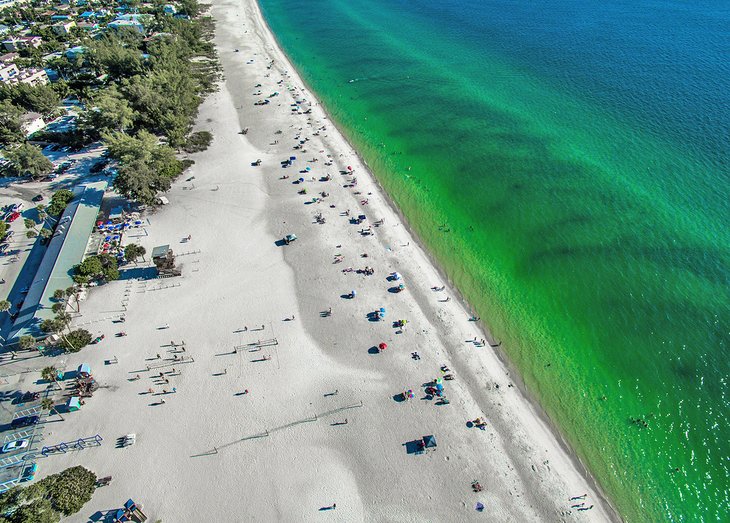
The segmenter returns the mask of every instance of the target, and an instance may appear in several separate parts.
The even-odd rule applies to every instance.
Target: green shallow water
[[[722,3],[594,2],[547,0],[538,6],[526,1],[402,0],[364,0],[354,3],[331,0],[260,0],[264,15],[289,56],[451,278],[500,340],[530,389],[593,472],[624,517],[632,521],[727,521],[730,508],[728,395],[729,241],[728,183],[730,80],[728,33],[730,14]],[[640,430],[629,418],[648,419],[649,428]]]

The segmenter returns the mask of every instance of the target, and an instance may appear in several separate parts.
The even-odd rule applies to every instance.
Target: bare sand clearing
[[[215,133],[212,147],[194,157],[196,164],[169,193],[170,205],[149,216],[148,235],[134,238],[148,249],[169,242],[183,267],[183,277],[159,280],[125,279],[94,290],[82,305],[83,319],[94,333],[106,333],[105,341],[66,358],[69,369],[86,360],[103,387],[63,423],[48,423],[45,444],[99,433],[106,439],[101,447],[41,459],[40,472],[45,475],[79,463],[113,479],[71,521],[97,520],[132,496],[155,521],[304,521],[325,519],[383,521],[603,521],[615,518],[518,388],[490,346],[467,341],[486,337],[450,290],[433,291],[444,283],[343,138],[338,134],[276,46],[253,0],[214,3],[218,45],[227,80],[201,107],[198,127]],[[423,385],[442,375],[443,364],[456,379],[443,381],[449,405],[426,398]],[[420,456],[409,453],[407,443],[434,434],[439,447]],[[302,97],[313,103],[311,115],[293,114],[290,103]],[[407,290],[393,294],[387,274],[401,272]],[[123,449],[114,447],[117,437],[136,432],[137,444]],[[341,214],[349,208],[351,215],[366,214],[367,222],[356,226]],[[585,512],[571,509],[570,497],[585,494]],[[368,321],[367,314],[383,306],[388,311],[384,321]],[[252,104],[275,90],[281,94],[264,107]],[[486,431],[466,424],[478,416],[487,419]],[[275,242],[291,232],[299,239],[285,247]],[[345,187],[353,177],[339,173],[352,165],[358,186]],[[293,167],[282,169],[279,163],[294,153],[298,158]],[[416,398],[397,402],[396,396],[411,388]],[[407,318],[406,330],[399,334],[392,321]],[[372,276],[342,270],[374,267]],[[293,151],[300,133],[307,152]],[[126,308],[126,324],[111,323]],[[308,165],[305,183],[292,183]],[[372,348],[383,341],[389,347],[379,354]],[[471,491],[474,479],[484,487],[480,493]],[[358,231],[369,226],[374,234],[364,236]],[[277,345],[248,345],[276,339]],[[355,299],[342,298],[355,289]],[[315,223],[320,212],[326,223]],[[324,166],[330,154],[335,164]],[[331,181],[318,181],[329,172]]]

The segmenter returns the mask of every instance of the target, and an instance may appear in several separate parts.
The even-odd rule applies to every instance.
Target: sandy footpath
[[[489,346],[472,343],[485,337],[448,288],[437,292],[442,280],[352,151],[308,93],[274,43],[253,0],[215,1],[212,9],[226,82],[201,107],[198,128],[212,130],[216,139],[207,151],[192,156],[196,163],[168,194],[171,204],[150,215],[147,230],[127,241],[138,241],[148,250],[168,242],[179,256],[183,277],[159,280],[138,278],[145,264],[126,273],[125,279],[91,291],[78,323],[107,337],[102,343],[65,358],[68,369],[87,361],[102,387],[79,412],[65,414],[66,422],[48,422],[44,444],[101,434],[103,446],[40,459],[41,476],[79,463],[112,480],[71,521],[103,521],[107,512],[133,497],[151,517],[167,522],[312,521],[323,519],[349,521],[606,521],[613,517],[522,393],[511,385],[509,374]],[[423,385],[447,373],[456,379],[442,381],[449,404],[441,405],[425,394]],[[408,454],[409,442],[434,434],[438,448],[421,455]],[[386,276],[398,270],[407,289],[396,294]],[[289,105],[304,98],[311,104],[312,114],[299,114]],[[117,449],[115,439],[136,432],[137,444]],[[384,321],[370,321],[366,315],[383,306],[387,311]],[[363,224],[351,224],[344,211],[368,216]],[[466,425],[478,416],[487,420],[486,431]],[[276,242],[291,232],[299,238],[286,247]],[[415,398],[399,402],[398,394],[412,388]],[[279,162],[296,155],[294,166],[283,170]],[[278,90],[267,106],[253,104]],[[409,320],[402,334],[391,322]],[[375,270],[369,277],[355,271],[367,266]],[[578,511],[570,505],[584,503],[593,510]],[[480,493],[471,491],[475,479],[484,487]],[[373,350],[380,342],[389,345],[383,353]],[[586,499],[570,503],[569,498],[585,494]],[[126,313],[125,324],[111,322]],[[305,151],[292,149],[303,139]],[[350,165],[355,175],[341,174]]]

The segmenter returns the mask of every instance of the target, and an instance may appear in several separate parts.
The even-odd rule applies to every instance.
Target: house
[[[86,51],[86,47],[82,46],[76,46],[71,48],[70,48],[65,51],[66,58],[70,60],[75,60],[79,56],[83,55]]]
[[[65,14],[57,14],[52,16],[51,17],[51,21],[54,22],[64,22],[72,19],[71,15]]]
[[[65,35],[70,33],[73,27],[76,27],[76,23],[72,20],[71,21],[63,22],[55,24],[52,27],[53,32],[58,35]]]
[[[100,25],[98,23],[92,22],[78,22],[80,23],[76,24],[79,29],[90,32],[96,31],[100,29]]]
[[[110,29],[116,30],[131,29],[140,33],[144,35],[145,31],[144,25],[140,22],[129,20],[121,20],[117,19],[109,23],[107,26]]]
[[[40,85],[46,85],[49,81],[48,76],[44,69],[30,68],[19,70],[15,64],[4,63],[0,65],[0,82],[10,85],[15,85],[21,83],[33,86]]]
[[[45,127],[45,123],[41,114],[34,112],[28,112],[21,116],[20,120],[21,124],[21,128],[25,135],[29,136]]]
[[[6,50],[12,52],[31,47],[34,48],[38,48],[42,43],[42,38],[39,36],[23,36],[19,37],[11,37],[2,41],[2,43]]]
[[[49,79],[47,74],[44,69],[33,68],[21,69],[16,81],[10,83],[21,83],[32,86],[45,85],[49,83]]]
[[[14,63],[6,63],[2,62],[4,63],[0,63],[0,82],[5,83],[10,83],[11,80],[19,75],[19,71],[17,67]]]

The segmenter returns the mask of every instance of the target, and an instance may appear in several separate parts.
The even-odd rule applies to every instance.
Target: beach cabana
[[[70,413],[71,412],[72,412],[80,410],[81,406],[80,401],[80,397],[76,396],[72,396],[68,401],[66,405]]]
[[[434,436],[433,435],[423,436],[423,443],[425,448],[433,448],[437,447],[437,444]]]
[[[83,363],[78,367],[77,371],[79,375],[83,377],[87,377],[91,375],[90,365]]]

